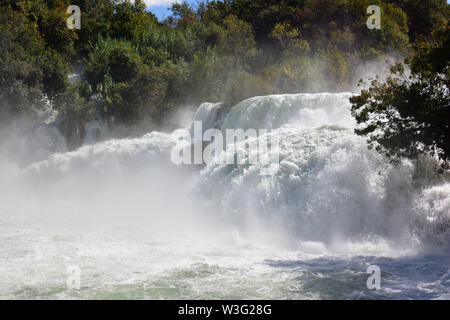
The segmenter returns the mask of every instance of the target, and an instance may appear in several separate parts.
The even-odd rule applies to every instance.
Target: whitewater
[[[88,142],[76,151],[65,152],[63,147],[46,158],[24,167],[10,161],[0,159],[0,298],[7,299],[450,299],[450,183],[430,176],[435,160],[424,157],[420,165],[406,160],[395,165],[367,146],[365,138],[354,135],[356,124],[350,112],[349,93],[321,93],[253,97],[227,110],[221,104],[203,103],[191,121],[202,121],[204,129],[266,129],[279,140],[280,169],[270,176],[260,174],[265,168],[261,164],[228,165],[218,160],[204,166],[174,165],[170,159],[175,143],[172,133],[152,132],[140,138],[109,140],[93,144]],[[381,290],[367,289],[367,268],[373,264],[381,268]],[[74,267],[79,271],[80,289],[68,288],[67,282]]]

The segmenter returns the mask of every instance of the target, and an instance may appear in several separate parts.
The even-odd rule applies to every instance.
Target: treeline
[[[119,125],[147,129],[158,126],[181,105],[212,101],[224,101],[230,105],[251,96],[280,93],[347,90],[355,85],[350,81],[357,68],[366,62],[381,59],[387,54],[405,57],[421,48],[429,46],[433,33],[447,21],[448,7],[445,0],[389,0],[385,1],[357,0],[242,0],[202,1],[194,8],[185,2],[172,5],[172,14],[164,21],[158,21],[141,0],[3,0],[0,5],[0,122],[19,116],[34,118],[44,110],[50,108],[59,112],[56,124],[73,149],[83,142],[85,123],[93,119],[100,119],[112,127]],[[367,9],[372,3],[382,8],[382,25],[380,30],[369,30],[366,25]],[[78,5],[81,9],[81,30],[66,28],[68,5]],[[81,69],[81,75],[78,81],[69,81],[69,74]]]

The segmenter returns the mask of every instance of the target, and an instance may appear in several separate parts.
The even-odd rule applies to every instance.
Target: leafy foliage
[[[142,125],[146,131],[164,123],[165,119],[182,104],[197,104],[204,101],[224,101],[232,104],[254,95],[291,92],[349,90],[353,73],[362,63],[392,52],[405,56],[414,51],[417,55],[409,62],[416,78],[402,82],[400,73],[395,81],[400,96],[407,98],[405,90],[415,84],[418,90],[425,90],[426,81],[419,85],[419,76],[429,77],[427,81],[441,83],[436,74],[445,74],[441,69],[449,64],[444,58],[449,49],[443,33],[436,26],[445,22],[448,16],[448,6],[444,0],[417,1],[409,0],[382,1],[374,0],[242,0],[200,1],[195,8],[186,2],[175,3],[172,7],[172,15],[164,21],[158,21],[154,15],[147,11],[143,0],[3,0],[0,5],[0,109],[5,113],[17,115],[25,114],[32,115],[42,108],[51,107],[59,112],[58,126],[74,148],[82,143],[86,121],[97,118],[112,127]],[[365,24],[367,17],[366,9],[371,3],[382,7],[382,30],[368,30]],[[64,25],[68,16],[66,10],[69,3],[81,7],[82,30],[70,30]],[[80,81],[72,83],[68,82],[68,74],[81,69]],[[384,90],[377,98],[386,99]],[[365,103],[361,99],[359,111]]]
[[[403,64],[398,64],[392,67],[390,76],[384,84],[376,79],[372,81],[370,89],[362,90],[361,94],[351,99],[353,112],[358,122],[362,125],[356,132],[361,135],[368,136],[369,144],[395,161],[403,157],[415,159],[422,153],[428,153],[434,155],[441,160],[444,167],[449,167],[450,157],[450,69],[449,65],[450,61],[449,39],[450,35],[448,25],[445,23],[433,32],[433,41],[420,44],[416,55],[407,62],[411,68],[411,74],[406,76]]]

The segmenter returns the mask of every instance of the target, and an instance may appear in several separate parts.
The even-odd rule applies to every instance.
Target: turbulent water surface
[[[203,168],[173,165],[170,156],[174,143],[170,134],[153,132],[138,139],[113,140],[85,146],[74,152],[59,153],[24,168],[5,161],[0,162],[0,298],[46,299],[50,298],[213,299],[405,299],[409,298],[450,299],[449,239],[450,211],[450,183],[430,184],[415,173],[413,164],[405,162],[395,167],[374,151],[368,149],[364,139],[353,134],[355,123],[350,114],[349,93],[336,94],[309,94],[256,97],[240,103],[224,115],[219,104],[203,104],[198,111],[195,119],[203,122],[204,128],[219,127],[223,130],[237,128],[268,129],[279,138],[280,168],[273,176],[261,176],[261,165],[224,165],[218,161]],[[381,289],[373,291],[367,288],[367,267],[375,264],[381,268]],[[68,272],[75,267],[80,271],[81,289],[67,289]]]

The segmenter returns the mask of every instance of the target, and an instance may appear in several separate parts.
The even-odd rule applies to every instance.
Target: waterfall
[[[109,180],[124,175],[138,175],[151,169],[161,168],[160,174],[170,176],[179,175],[183,182],[170,187],[171,191],[183,188],[183,193],[199,203],[210,203],[218,216],[234,224],[242,233],[251,233],[256,228],[267,228],[290,239],[321,242],[330,245],[337,240],[361,239],[379,237],[397,241],[415,240],[428,230],[440,230],[440,242],[448,238],[449,209],[447,201],[450,197],[449,184],[427,187],[413,186],[414,165],[406,161],[395,167],[375,151],[368,149],[365,139],[354,134],[355,122],[350,113],[349,93],[328,94],[311,94],[280,95],[251,98],[235,106],[225,115],[220,113],[221,104],[202,103],[195,115],[194,120],[203,122],[203,130],[218,128],[222,130],[242,128],[270,129],[270,135],[277,136],[280,142],[280,168],[276,174],[266,177],[259,176],[261,165],[230,165],[213,161],[201,170],[194,171],[193,175],[185,176],[185,168],[171,164],[169,155],[174,144],[170,134],[154,132],[137,139],[112,140],[92,145],[87,145],[73,152],[55,154],[48,160],[33,164],[25,171],[30,176],[37,176],[56,188],[66,174],[70,176],[76,173],[77,178],[84,176],[87,180],[73,179],[75,193],[96,177]],[[142,184],[153,184],[151,175]],[[425,234],[423,239],[429,239],[431,234]],[[48,180],[57,176],[58,180]]]
[[[1,251],[8,253],[8,262],[2,258],[3,273],[11,277],[0,281],[2,296],[14,296],[27,280],[17,277],[17,270],[26,275],[24,260],[30,261],[39,272],[36,286],[54,288],[43,292],[38,290],[40,297],[61,292],[57,284],[51,285],[51,279],[64,279],[64,266],[71,264],[79,265],[87,279],[88,296],[94,295],[109,282],[115,282],[112,293],[131,283],[135,293],[138,285],[172,287],[174,292],[146,289],[147,298],[202,298],[205,291],[208,297],[277,298],[287,297],[300,298],[310,297],[339,298],[368,295],[413,297],[434,298],[444,297],[448,291],[448,251],[450,236],[450,184],[445,182],[433,183],[417,180],[414,163],[406,160],[395,166],[375,151],[368,148],[365,139],[354,134],[356,124],[350,113],[349,93],[323,93],[265,96],[248,99],[228,110],[221,104],[205,103],[200,106],[193,120],[202,121],[204,130],[215,128],[224,132],[228,129],[268,129],[268,136],[278,138],[279,169],[271,175],[261,175],[262,164],[226,164],[215,160],[201,167],[171,163],[171,152],[176,144],[171,133],[151,132],[139,138],[110,140],[84,146],[75,151],[56,153],[23,169],[0,163],[2,199],[0,206]],[[366,265],[374,263],[397,277],[385,280],[386,290],[375,293],[353,291],[365,274]],[[351,278],[336,290],[330,290],[329,277]],[[239,280],[243,291],[236,294],[234,282]],[[428,278],[428,286],[422,290],[417,283]],[[432,257],[420,258],[431,251]],[[426,264],[427,268],[414,268]]]

